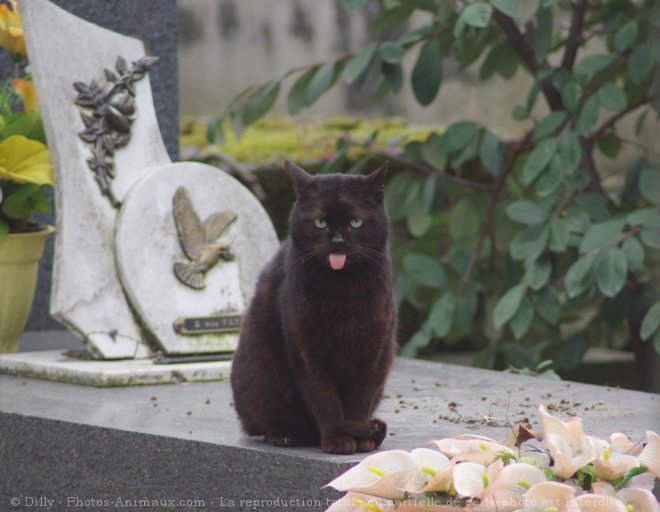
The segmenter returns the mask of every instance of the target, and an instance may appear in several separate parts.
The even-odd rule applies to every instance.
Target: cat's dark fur
[[[396,310],[393,294],[388,243],[388,221],[383,203],[384,166],[367,176],[333,175],[312,176],[287,161],[284,167],[292,179],[298,196],[290,217],[290,235],[260,277],[253,300],[244,320],[238,348],[233,359],[231,379],[235,406],[245,432],[250,435],[263,435],[269,443],[280,446],[319,444],[325,452],[346,454],[377,449],[385,436],[386,424],[371,417],[382,396],[384,384],[395,350]]]

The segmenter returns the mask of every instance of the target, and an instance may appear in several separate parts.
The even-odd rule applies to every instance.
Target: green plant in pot
[[[15,2],[0,5],[0,45],[11,55],[14,62],[14,76],[8,79],[0,90],[0,352],[17,352],[20,338],[32,306],[36,284],[38,266],[48,234],[53,231],[53,227],[37,221],[35,215],[49,212],[49,204],[44,191],[53,184],[52,169],[37,105],[34,87],[26,70],[27,61],[20,20]]]

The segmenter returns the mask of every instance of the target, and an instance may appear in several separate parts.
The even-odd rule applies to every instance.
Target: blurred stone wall
[[[219,114],[234,96],[248,85],[263,83],[281,76],[289,69],[325,61],[358,50],[370,39],[367,24],[379,14],[378,2],[370,2],[367,8],[352,15],[345,11],[340,0],[177,0],[180,29],[179,80],[181,95],[180,116],[211,116]],[[368,82],[360,95],[344,84],[335,87],[316,104],[303,112],[302,116],[366,115],[372,117],[395,115],[417,124],[447,124],[460,119],[473,119],[495,127],[511,127],[510,111],[519,99],[520,89],[528,87],[529,79],[522,71],[510,84],[495,78],[485,88],[477,84],[475,69],[465,72],[460,72],[452,62],[445,62],[444,81],[438,99],[428,108],[421,107],[416,103],[409,83],[405,83],[402,92],[382,104],[374,104]],[[421,13],[409,21],[407,26],[418,26],[427,21],[430,15]],[[418,50],[412,50],[404,63],[408,71],[413,67]],[[281,94],[277,109],[282,112],[286,94]],[[285,93],[294,80],[295,76],[286,81]],[[398,34],[389,34],[390,39]]]

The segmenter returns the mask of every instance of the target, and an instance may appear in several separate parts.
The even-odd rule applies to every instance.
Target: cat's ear
[[[285,171],[289,176],[292,179],[297,195],[300,196],[302,192],[308,188],[313,178],[313,176],[303,169],[287,159],[284,163],[284,167]]]
[[[387,162],[365,177],[365,186],[368,191],[376,195],[381,202],[384,196],[384,185],[387,172],[388,168],[388,164]]]

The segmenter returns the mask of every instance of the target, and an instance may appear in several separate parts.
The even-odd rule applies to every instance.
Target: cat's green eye
[[[363,225],[363,220],[358,218],[354,218],[350,220],[350,226],[354,228],[358,228]]]
[[[319,218],[316,218],[314,221],[316,227],[320,229],[323,229],[327,227],[327,221],[323,219]]]

